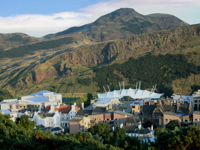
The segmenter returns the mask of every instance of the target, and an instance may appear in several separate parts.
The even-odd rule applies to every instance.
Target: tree
[[[12,95],[8,90],[4,89],[0,89],[0,102],[4,99],[10,99],[14,97]]]
[[[22,115],[21,117],[16,119],[16,123],[19,124],[26,129],[33,129],[35,125],[35,122],[34,121],[30,121],[29,118],[30,117],[26,115]]]
[[[173,88],[171,85],[167,84],[160,84],[159,86],[158,84],[157,91],[159,93],[164,93],[164,97],[171,97],[173,93],[174,93]]]
[[[157,127],[154,132],[155,137],[156,136],[161,133],[164,132],[166,132],[166,129],[162,127]]]
[[[118,139],[124,139],[126,136],[126,132],[122,127],[121,129],[118,125],[113,133],[113,137],[117,140]]]
[[[106,123],[100,123],[98,124],[97,124],[90,128],[88,131],[92,133],[92,135],[96,135],[97,134],[103,137],[106,137],[110,132],[110,125]]]
[[[166,125],[166,129],[170,130],[174,130],[176,128],[174,127],[179,127],[180,126],[180,122],[177,120],[172,120]]]
[[[200,85],[197,85],[195,84],[191,86],[192,94],[196,91],[198,91],[199,88],[200,90]]]

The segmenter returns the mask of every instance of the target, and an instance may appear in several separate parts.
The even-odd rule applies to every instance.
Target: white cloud
[[[82,9],[78,12],[64,12],[56,13],[48,15],[32,14],[19,15],[7,17],[0,17],[0,33],[7,33],[22,32],[34,36],[38,37],[43,36],[47,34],[58,32],[64,30],[73,26],[80,26],[94,21],[100,16],[113,11],[122,7],[133,8],[137,11],[142,14],[159,13],[166,13],[173,14],[187,22],[187,19],[193,23],[192,16],[198,24],[200,23],[200,19],[193,17],[196,16],[200,16],[200,1],[198,0],[110,0],[105,2],[101,2],[87,7]],[[199,9],[192,9],[198,7]],[[190,14],[191,16],[187,15]]]

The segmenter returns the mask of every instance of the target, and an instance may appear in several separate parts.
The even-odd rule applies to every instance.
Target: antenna
[[[108,85],[107,85],[109,92],[110,90],[110,89]]]
[[[157,83],[156,85],[155,83],[154,89],[153,93],[156,89]]]
[[[124,88],[124,80],[123,82],[123,90]]]
[[[136,82],[136,89],[137,91],[137,86],[138,82]]]
[[[141,86],[141,81],[139,81],[139,90]]]
[[[119,86],[121,92],[121,85],[119,81]]]
[[[107,92],[104,86],[103,87],[105,92]]]
[[[151,90],[151,93],[153,93],[154,88],[154,84]]]

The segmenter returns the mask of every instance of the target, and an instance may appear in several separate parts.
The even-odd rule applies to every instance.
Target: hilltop
[[[53,34],[44,36],[44,38],[49,38],[68,35],[70,34],[81,33],[89,37],[98,41],[104,41],[118,39],[130,36],[146,33],[162,30],[172,29],[172,28],[189,25],[176,17],[172,15],[164,14],[158,14],[144,15],[140,14],[133,9],[129,8],[122,8],[115,11],[105,15],[101,17],[94,22],[90,24],[85,25],[78,27],[73,27],[58,33]]]

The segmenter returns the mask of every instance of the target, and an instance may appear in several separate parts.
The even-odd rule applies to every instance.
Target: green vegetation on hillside
[[[200,73],[197,69],[197,66],[191,63],[188,63],[187,59],[182,55],[174,55],[168,54],[166,55],[147,55],[143,57],[136,59],[131,58],[126,62],[122,64],[116,64],[106,67],[97,69],[96,72],[96,76],[94,79],[98,84],[98,85],[102,90],[103,88],[102,87],[108,84],[109,84],[112,91],[116,85],[117,87],[118,83],[119,82],[123,80],[118,76],[118,75],[114,73],[114,70],[116,70],[122,74],[124,75],[124,77],[128,78],[130,83],[133,84],[138,81],[142,81],[142,87],[143,89],[147,88],[151,88],[153,85],[158,84],[156,85],[165,84],[171,84],[173,80],[181,78],[187,78],[190,74],[191,73],[196,74]]]
[[[0,58],[4,58],[9,57],[9,58],[22,57],[27,54],[33,54],[33,52],[39,50],[43,50],[55,48],[60,46],[64,44],[69,44],[73,42],[73,38],[69,37],[65,37],[67,38],[63,38],[56,40],[45,41],[33,44],[26,45],[15,48],[13,48],[9,50],[6,51],[0,50]]]
[[[88,77],[86,78],[82,78],[84,79],[79,78],[77,79],[78,83],[82,84],[83,85],[87,86],[91,85],[92,80],[90,80],[92,79]]]
[[[13,35],[11,38],[10,36],[7,40],[6,38],[7,43],[8,41],[13,42],[21,42],[23,44],[29,43],[30,41],[30,37],[23,38],[21,35]]]
[[[5,99],[9,99],[13,98],[13,97],[9,91],[5,89],[0,89],[0,102]]]

